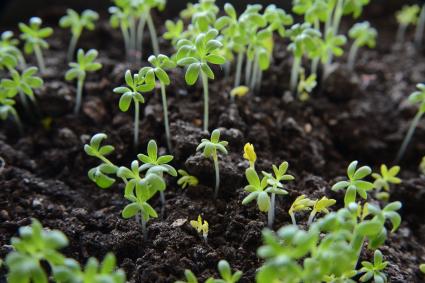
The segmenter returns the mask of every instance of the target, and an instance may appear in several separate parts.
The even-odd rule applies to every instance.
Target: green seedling
[[[97,21],[99,17],[98,13],[92,10],[88,9],[83,11],[80,15],[72,9],[67,9],[67,14],[61,18],[59,22],[59,26],[63,28],[70,28],[72,35],[68,50],[67,56],[67,60],[71,61],[73,58],[76,46],[81,34],[84,29],[90,30],[94,30],[95,26],[95,21]]]
[[[418,104],[419,106],[417,113],[412,121],[407,133],[399,150],[396,159],[396,163],[397,163],[402,159],[407,148],[412,138],[416,128],[423,115],[425,112],[425,84],[417,84],[417,91],[414,92],[410,95],[408,99],[410,103],[414,104]]]
[[[25,69],[25,60],[21,52],[17,46],[19,44],[19,40],[13,37],[13,31],[4,31],[0,37],[0,69],[6,69],[10,71],[11,69],[15,69],[19,62],[21,67]]]
[[[269,186],[265,190],[271,194],[270,210],[268,212],[268,226],[270,229],[273,225],[275,217],[275,209],[276,195],[285,195],[289,193],[284,189],[283,181],[291,181],[295,179],[293,175],[286,174],[289,166],[288,162],[284,161],[278,167],[274,165],[272,167],[274,175],[273,174],[262,171],[263,175],[267,178],[267,182]]]
[[[42,74],[44,73],[46,68],[45,69],[44,57],[43,59],[42,49],[49,49],[49,44],[44,40],[49,37],[53,34],[53,29],[49,27],[41,28],[42,20],[37,17],[32,17],[29,22],[29,26],[23,23],[19,23],[19,28],[22,33],[20,37],[25,41],[24,50],[26,54],[30,54],[34,52],[35,53],[39,68]]]
[[[129,29],[130,23],[128,13],[119,7],[113,6],[108,8],[108,10],[111,15],[110,18],[110,23],[113,28],[120,28],[123,37],[126,54],[127,59],[129,59],[131,51],[134,47],[134,43],[130,40],[130,36]]]
[[[270,200],[269,191],[265,191],[269,184],[267,182],[268,178],[264,176],[261,180],[254,168],[250,168],[246,169],[245,173],[248,185],[243,189],[249,193],[249,195],[243,199],[242,204],[245,205],[256,199],[258,207],[261,212],[268,212],[270,209]]]
[[[313,208],[311,212],[307,223],[310,225],[313,223],[314,218],[318,213],[322,213],[327,214],[329,213],[328,207],[333,206],[336,202],[336,200],[332,199],[328,199],[328,198],[324,196],[319,200],[315,200],[314,203]]]
[[[230,96],[233,103],[235,101],[235,97],[242,97],[247,95],[249,91],[249,88],[245,86],[240,86],[233,88],[230,93]]]
[[[150,170],[158,174],[162,178],[164,172],[174,177],[177,177],[177,172],[173,166],[167,164],[172,161],[174,157],[172,155],[168,155],[158,156],[158,148],[155,140],[150,140],[147,147],[147,155],[143,154],[138,154],[137,157],[143,164],[139,169],[140,172],[148,171]],[[161,199],[162,205],[165,206],[165,198],[164,194],[165,186],[163,190],[159,190]]]
[[[387,266],[389,262],[387,261],[383,261],[383,257],[382,253],[378,250],[374,251],[374,256],[373,263],[366,261],[361,261],[362,267],[359,272],[363,274],[360,278],[359,277],[360,282],[367,282],[371,280],[372,278],[375,283],[383,283],[387,282],[387,277],[383,271]]]
[[[366,46],[373,49],[376,45],[376,41],[377,33],[376,29],[372,28],[369,22],[365,21],[365,22],[355,24],[349,31],[349,37],[354,40],[349,53],[347,66],[351,71],[354,67],[359,47],[360,48]]]
[[[73,62],[69,63],[70,69],[66,72],[65,77],[66,81],[77,80],[77,92],[76,101],[74,109],[74,113],[76,116],[79,112],[81,107],[83,87],[87,72],[94,72],[102,68],[102,64],[95,61],[98,55],[97,50],[91,49],[85,53],[82,49],[79,49],[77,53],[77,62]]]
[[[417,25],[415,33],[415,43],[418,48],[421,48],[422,46],[423,36],[425,29],[425,5],[422,5],[422,6],[418,21],[417,20]]]
[[[216,39],[219,31],[212,29],[207,32],[199,34],[196,38],[194,42],[187,40],[180,40],[178,43],[179,48],[176,57],[178,65],[187,67],[185,76],[185,80],[188,85],[194,85],[200,75],[202,80],[204,95],[204,123],[203,127],[204,131],[208,131],[209,109],[209,98],[208,79],[214,79],[215,76],[209,64],[221,65],[225,63],[225,58],[217,53],[223,45]]]
[[[322,49],[320,58],[324,64],[324,68],[325,72],[328,70],[330,65],[332,61],[333,56],[338,57],[342,56],[344,52],[342,46],[346,44],[346,37],[343,35],[336,35],[331,31],[329,31],[326,35],[321,46]]]
[[[292,204],[288,212],[289,216],[290,214],[291,220],[293,225],[298,225],[296,224],[295,213],[297,212],[310,211],[315,204],[316,202],[306,197],[306,195],[299,195]]]
[[[374,183],[374,187],[377,191],[376,195],[378,199],[383,200],[388,200],[389,198],[390,185],[393,184],[399,184],[401,183],[401,179],[397,177],[397,175],[400,171],[400,167],[398,166],[394,166],[389,169],[388,168],[385,164],[382,164],[380,169],[381,173],[381,174],[376,173],[372,173],[372,177],[375,179]],[[381,191],[384,190],[383,192]]]
[[[401,10],[396,13],[396,18],[399,25],[396,38],[397,42],[401,44],[402,43],[404,42],[406,30],[409,25],[414,25],[417,23],[418,19],[418,14],[420,11],[420,7],[417,5],[410,5],[412,6],[405,5]]]
[[[328,16],[330,3],[329,5],[325,0],[318,0],[314,1],[310,0],[293,0],[293,6],[292,10],[295,14],[300,15],[304,15],[304,21],[313,25],[316,30],[320,30],[320,22],[326,22],[331,20],[331,17]],[[330,23],[328,22],[328,26]]]
[[[156,28],[153,21],[151,14],[152,9],[156,8],[161,12],[165,7],[166,0],[147,0],[145,1],[139,1],[139,10],[141,10],[142,17],[139,21],[138,30],[137,32],[138,36],[138,41],[137,46],[141,54],[142,51],[142,41],[143,37],[144,19],[146,19],[153,49],[155,55],[159,55],[160,53],[158,38],[156,31]]]
[[[351,203],[355,202],[358,193],[363,199],[367,200],[367,192],[373,189],[374,185],[372,183],[362,180],[373,172],[369,166],[363,166],[357,169],[358,161],[352,161],[348,167],[347,171],[348,181],[343,181],[337,182],[332,188],[333,191],[338,191],[342,189],[346,189],[346,191],[344,199],[344,203],[346,207]]]
[[[15,97],[18,93],[21,101],[28,112],[30,112],[29,106],[27,102],[28,97],[33,104],[37,103],[36,102],[34,90],[42,87],[44,82],[41,78],[36,76],[38,69],[35,67],[30,67],[22,72],[21,74],[17,71],[13,69],[11,71],[11,79],[3,79],[1,82],[1,86],[4,90],[7,97]]]
[[[179,169],[177,172],[182,176],[178,179],[177,184],[183,189],[184,189],[189,186],[197,186],[199,182],[199,181],[196,177],[191,175],[186,171],[182,169]]]
[[[201,215],[198,215],[197,221],[193,220],[190,221],[190,225],[195,229],[196,229],[199,234],[203,233],[202,234],[203,238],[206,244],[207,242],[208,233],[209,229],[209,225],[207,221],[202,219]]]
[[[114,147],[110,145],[101,145],[102,141],[107,138],[107,134],[99,133],[94,135],[91,139],[89,144],[84,145],[84,150],[87,155],[100,159],[102,162],[100,165],[89,170],[88,175],[89,179],[96,183],[99,187],[103,189],[108,188],[115,183],[115,179],[110,175],[115,175],[118,169],[106,156],[111,154],[114,150]]]
[[[204,157],[213,159],[215,172],[215,181],[214,198],[217,198],[220,184],[219,166],[218,157],[218,152],[227,155],[228,153],[227,149],[228,141],[220,141],[220,132],[217,128],[212,132],[210,140],[206,139],[202,139],[200,144],[197,147],[196,151],[202,150]]]
[[[125,273],[120,269],[116,270],[116,260],[114,255],[110,253],[106,255],[99,267],[98,261],[94,258],[90,258],[83,271],[78,262],[61,254],[58,250],[68,245],[68,240],[64,234],[57,230],[45,230],[37,220],[33,219],[31,226],[21,227],[19,230],[20,237],[12,238],[12,246],[16,249],[8,255],[5,262],[9,269],[7,277],[8,282],[13,283],[31,282],[44,283],[52,282],[48,273],[45,269],[47,264],[55,283],[56,282],[77,282],[86,283],[101,282],[122,283],[126,282],[125,277]]]
[[[182,20],[179,20],[175,22],[168,20],[165,22],[165,26],[167,30],[163,35],[163,39],[170,40],[173,46],[176,46],[178,41],[182,38],[182,36],[184,28],[184,24]]]
[[[309,99],[310,95],[316,87],[317,85],[317,77],[314,73],[310,75],[306,78],[305,76],[305,72],[304,68],[300,68],[299,80],[297,88],[297,92],[298,96],[301,101],[305,101]]]
[[[122,112],[127,112],[130,106],[131,102],[133,102],[135,111],[134,114],[134,148],[137,148],[139,141],[139,114],[139,103],[144,103],[144,98],[141,92],[148,92],[154,89],[154,85],[146,81],[144,77],[142,77],[138,74],[132,75],[130,70],[127,70],[125,74],[125,81],[127,85],[125,86],[118,87],[113,90],[115,93],[122,94],[119,103],[119,107]]]
[[[147,83],[153,85],[157,82],[159,83],[161,90],[161,94],[163,107],[164,119],[164,124],[166,135],[167,144],[169,151],[172,151],[171,137],[170,133],[168,117],[168,108],[166,92],[166,88],[170,83],[170,79],[168,75],[165,70],[175,68],[176,64],[167,56],[161,54],[157,56],[152,55],[147,59],[153,67],[143,67],[139,72],[139,77],[145,77]]]
[[[222,279],[216,279],[211,277],[206,280],[205,283],[235,283],[239,281],[243,274],[241,271],[237,271],[234,273],[232,273],[230,265],[226,260],[220,260],[217,267],[220,275]],[[186,269],[185,272],[186,281],[177,281],[174,283],[198,283],[198,280],[191,270]]]
[[[189,6],[189,10],[186,10],[186,15],[191,17],[191,21],[194,27],[200,32],[206,32],[213,26],[220,9],[215,5],[215,0],[200,0],[199,3],[194,4],[193,6]]]
[[[293,51],[294,59],[291,71],[290,88],[291,92],[294,93],[296,92],[296,88],[298,84],[298,74],[299,76],[303,56],[311,52],[316,49],[321,36],[320,31],[313,29],[310,24],[306,23],[301,25],[299,24],[294,24],[288,32],[292,43],[288,46],[288,50]]]
[[[144,240],[147,240],[147,232],[146,223],[152,218],[157,218],[158,214],[152,206],[147,202],[159,191],[164,191],[166,187],[165,180],[159,175],[157,170],[153,167],[147,171],[144,177],[140,176],[140,169],[138,161],[133,161],[131,164],[131,168],[120,167],[117,172],[117,176],[125,180],[126,180],[125,194],[125,198],[132,202],[122,210],[122,217],[126,219],[133,217],[137,219],[139,214],[142,216],[140,217]]]
[[[246,143],[244,147],[244,153],[243,155],[244,159],[248,160],[250,165],[250,168],[255,169],[255,164],[257,157],[256,152],[255,154],[254,146],[250,143]]]
[[[12,117],[17,125],[19,130],[21,134],[23,133],[22,124],[20,120],[19,116],[14,106],[15,104],[13,97],[9,97],[7,96],[5,91],[2,90],[1,83],[0,86],[0,119],[2,120],[6,120],[10,117]]]

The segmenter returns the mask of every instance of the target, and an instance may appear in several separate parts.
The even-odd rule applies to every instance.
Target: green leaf
[[[133,217],[138,213],[140,209],[138,204],[136,203],[130,203],[132,204],[128,204],[123,210],[122,213],[122,217],[126,219]]]
[[[197,80],[199,76],[200,69],[200,65],[197,63],[196,63],[189,65],[189,66],[186,72],[185,77],[186,83],[189,85],[194,85]]]
[[[258,194],[257,201],[258,206],[260,211],[265,212],[267,212],[270,208],[270,199],[269,195],[265,192],[263,191]]]
[[[133,97],[132,96],[130,93],[124,93],[120,98],[119,102],[119,106],[120,110],[124,112],[128,111],[129,108]]]

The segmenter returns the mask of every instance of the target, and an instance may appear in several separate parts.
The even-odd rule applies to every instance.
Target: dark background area
[[[112,0],[0,0],[0,29],[14,25],[20,21],[26,21],[32,16],[37,16],[42,17],[47,22],[55,20],[64,14],[67,8],[72,8],[78,11],[89,8],[97,11],[102,15],[107,15],[107,8],[112,5]],[[404,4],[410,4],[416,2],[409,0],[371,0],[371,6],[367,10],[369,16],[378,17],[384,17],[389,15],[393,15],[394,11]],[[237,8],[241,9],[248,4],[259,3],[266,5],[273,3],[283,8],[287,9],[291,6],[292,0],[271,1],[257,0],[241,0],[237,1],[231,0],[217,0],[218,5],[222,6],[227,2],[233,3]],[[176,16],[186,5],[186,3],[195,1],[175,0],[169,0],[167,6],[164,16]]]

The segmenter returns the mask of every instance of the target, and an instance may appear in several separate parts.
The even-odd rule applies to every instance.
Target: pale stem
[[[124,42],[126,53],[127,60],[129,59],[130,55],[130,48],[131,50],[130,43],[130,38],[128,29],[122,26],[121,27],[121,31],[123,36]]]
[[[294,57],[294,61],[292,66],[290,82],[290,88],[292,94],[293,92],[293,95],[296,91],[298,80],[299,71],[301,64],[301,57]]]
[[[418,112],[413,119],[408,131],[397,155],[397,157],[395,161],[397,163],[401,160],[407,148],[408,144],[409,144],[417,126],[424,112],[420,111],[418,111]]]
[[[256,53],[254,60],[253,69],[252,76],[250,81],[250,85],[249,85],[252,90],[254,90],[256,85],[258,69],[258,56]]]
[[[170,152],[172,151],[171,140],[169,124],[168,115],[168,107],[166,93],[165,86],[162,82],[160,83],[161,87],[162,102],[163,106],[164,122],[166,136],[168,148]]]
[[[25,109],[29,114],[30,112],[30,111],[28,103],[27,98],[21,89],[20,91],[19,89],[19,96],[22,103]]]
[[[146,18],[151,38],[154,55],[158,55],[160,53],[158,41],[156,30],[151,16],[150,13],[147,13]]]
[[[416,30],[415,35],[415,42],[417,47],[422,47],[423,35],[425,28],[425,3],[422,7]]]
[[[315,57],[312,61],[311,68],[311,73],[317,76],[319,61],[320,63],[320,59],[318,56],[316,59]]]
[[[201,70],[201,75],[203,87],[204,95],[204,121],[203,130],[208,132],[209,114],[209,94],[208,83],[208,79],[207,75],[203,72]]]
[[[314,218],[316,214],[315,210],[314,212],[313,210],[308,219],[307,225],[310,226],[313,222]]]
[[[21,54],[18,55],[19,59],[20,65],[22,69],[26,69],[26,61],[23,55]]]
[[[340,24],[343,13],[343,10],[345,2],[344,0],[338,0],[335,10],[333,21],[333,34],[336,35],[338,34]]]
[[[35,44],[34,46],[34,50],[36,57],[36,59],[38,63],[40,70],[41,73],[45,73],[46,68],[45,67],[44,59],[43,58],[42,51],[39,46],[40,45]]]
[[[11,112],[14,119],[18,127],[18,130],[21,136],[23,133],[23,127],[19,116],[16,110],[12,108],[11,109],[10,113]]]
[[[130,25],[129,23],[130,31],[130,47],[132,54],[135,51],[136,47],[136,21],[134,17],[131,17],[130,20]]]
[[[207,243],[207,237],[208,235],[207,234],[203,234],[203,238],[205,243]]]
[[[405,34],[407,26],[408,25],[402,24],[400,24],[398,28],[396,42],[400,44],[402,44],[404,42]]]
[[[359,48],[358,44],[355,43],[357,42],[354,42],[350,49],[347,66],[349,70],[353,70],[354,68],[355,61],[357,56],[358,48]]]
[[[165,206],[165,196],[164,191],[160,191],[160,200],[163,207]]]
[[[227,78],[228,77],[230,73],[231,67],[230,61],[226,61],[223,66],[224,72],[224,76]]]
[[[297,226],[295,217],[294,213],[289,213],[291,218],[292,224],[296,226],[296,224]]]
[[[141,215],[141,224],[142,228],[143,238],[146,242],[148,235],[146,224],[146,220],[145,222],[143,215]]]
[[[74,110],[74,113],[76,116],[79,112],[81,105],[82,98],[82,94],[84,78],[79,78],[77,82],[77,93],[76,102]]]
[[[75,50],[78,40],[78,36],[77,36],[73,34],[70,42],[68,50],[67,57],[68,62],[71,62],[73,59],[74,54]]]
[[[135,118],[134,125],[134,148],[137,149],[139,141],[139,102],[135,100],[134,102],[135,104],[135,113],[134,120]]]
[[[242,66],[244,57],[244,53],[242,52],[240,52],[237,57],[237,65],[236,69],[235,82],[234,86],[235,88],[239,86],[240,86],[241,76]]]
[[[275,201],[276,197],[275,193],[272,193],[271,196],[271,202],[270,207],[268,213],[268,226],[271,230],[273,227],[273,226],[275,215]]]
[[[213,152],[213,157],[215,172],[215,183],[214,198],[216,199],[218,196],[218,194],[220,183],[219,167],[218,160],[217,152],[215,152],[214,154]]]
[[[143,46],[143,36],[146,23],[145,14],[143,14],[139,21],[137,29],[137,54],[140,58],[142,56]]]
[[[253,60],[250,60],[247,55],[246,58],[247,56],[247,62],[245,68],[245,84],[248,85],[249,85],[249,80],[251,76],[252,66]]]
[[[257,80],[255,90],[257,92],[259,91],[261,87],[263,74],[263,70],[260,69],[260,68],[258,69]]]

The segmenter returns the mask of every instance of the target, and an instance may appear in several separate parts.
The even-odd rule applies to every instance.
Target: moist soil
[[[140,66],[125,63],[120,33],[110,28],[106,21],[100,22],[96,31],[84,33],[79,46],[85,49],[98,48],[103,66],[101,71],[89,74],[85,86],[83,103],[80,115],[76,116],[72,113],[75,97],[75,85],[63,80],[67,67],[65,57],[69,34],[57,28],[50,41],[51,49],[45,52],[48,69],[44,76],[45,86],[36,92],[39,109],[30,115],[17,106],[25,126],[25,133],[20,136],[12,122],[2,123],[0,130],[0,155],[3,159],[0,176],[0,258],[11,251],[10,238],[17,235],[18,227],[30,224],[32,218],[38,218],[45,227],[62,230],[71,241],[63,253],[84,263],[90,256],[101,258],[110,250],[115,253],[130,282],[172,282],[183,277],[184,269],[189,268],[202,279],[218,274],[215,267],[220,259],[227,259],[233,268],[243,271],[241,282],[254,282],[256,269],[263,263],[255,254],[261,243],[261,230],[266,226],[266,215],[259,212],[255,204],[243,206],[240,201],[246,196],[244,172],[249,165],[242,157],[244,143],[252,142],[258,154],[257,170],[270,170],[272,164],[288,161],[295,180],[288,185],[289,195],[278,198],[275,229],[291,222],[287,212],[294,199],[302,193],[314,199],[324,195],[337,199],[339,206],[343,201],[343,193],[333,193],[330,188],[353,159],[379,170],[380,163],[393,164],[393,160],[416,109],[404,101],[417,83],[425,81],[425,57],[409,43],[398,47],[394,46],[396,23],[390,19],[371,16],[370,20],[379,31],[379,44],[375,50],[361,50],[355,72],[348,72],[343,65],[347,58],[339,58],[333,71],[307,102],[301,102],[287,94],[291,57],[286,50],[286,43],[278,40],[271,69],[265,73],[261,91],[255,95],[251,93],[233,103],[229,99],[228,94],[233,84],[233,76],[225,77],[219,71],[216,80],[210,83],[210,129],[220,128],[223,139],[229,141],[229,155],[220,157],[221,183],[218,200],[213,200],[214,173],[212,162],[195,151],[197,144],[209,134],[201,131],[203,102],[201,86],[187,87],[184,82],[183,71],[178,69],[171,72],[172,85],[167,88],[174,159],[173,166],[186,170],[200,179],[199,186],[182,189],[170,177],[166,193],[166,204],[160,217],[148,223],[148,242],[143,239],[140,225],[133,220],[125,220],[119,215],[127,202],[123,197],[123,186],[119,184],[103,191],[88,179],[87,171],[99,163],[84,153],[83,147],[94,133],[105,132],[108,136],[106,143],[114,145],[116,149],[111,158],[116,164],[128,166],[137,157],[133,147],[133,112],[123,113],[118,108],[119,95],[112,92],[113,88],[122,84],[125,69],[137,70]],[[390,282],[422,282],[424,277],[418,272],[418,265],[425,260],[425,209],[425,176],[420,175],[418,165],[425,152],[425,126],[423,122],[418,128],[401,165],[403,183],[391,190],[391,201],[400,200],[404,204],[401,212],[403,219],[400,229],[389,237],[382,251],[389,265],[386,269]],[[146,152],[146,144],[151,139],[157,139],[162,153],[166,152],[160,95],[158,89],[153,93],[146,93],[140,121],[140,146],[136,152]],[[200,214],[211,225],[207,244],[188,223]],[[166,41],[161,41],[161,52],[171,54],[172,50]],[[151,204],[160,212],[160,199],[154,198]],[[300,225],[305,225],[307,215],[298,215]],[[146,36],[145,55],[152,51]],[[366,250],[362,258],[370,260],[372,253]],[[5,281],[6,268],[2,268],[0,282]],[[163,19],[156,18],[159,27]]]

